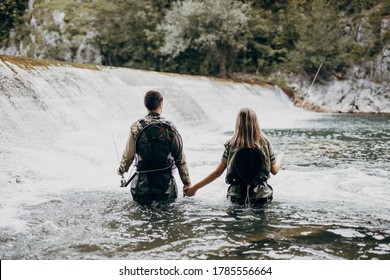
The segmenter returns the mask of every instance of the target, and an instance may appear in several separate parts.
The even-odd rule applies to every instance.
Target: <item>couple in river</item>
[[[263,204],[272,200],[273,192],[272,187],[268,185],[267,180],[271,174],[276,175],[282,166],[284,156],[283,152],[276,158],[269,140],[261,130],[255,112],[249,108],[243,108],[238,112],[234,134],[224,145],[225,149],[220,163],[210,174],[196,184],[191,184],[188,168],[183,150],[182,140],[173,123],[161,116],[163,108],[163,97],[161,93],[152,90],[145,93],[144,103],[148,113],[145,117],[134,122],[131,127],[127,143],[117,173],[123,178],[124,173],[128,171],[132,163],[136,167],[136,171],[131,178],[131,193],[135,201],[142,205],[149,205],[155,202],[173,202],[177,197],[178,192],[172,169],[177,167],[183,186],[183,196],[193,196],[201,188],[212,182],[223,174],[227,168],[226,181],[228,185],[227,197],[234,203],[243,204]]]

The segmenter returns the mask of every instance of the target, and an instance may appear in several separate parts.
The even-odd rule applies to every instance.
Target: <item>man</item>
[[[149,91],[145,94],[144,103],[148,113],[144,118],[138,120],[132,124],[126,147],[123,153],[122,159],[118,171],[118,175],[122,176],[128,170],[134,159],[136,159],[137,172],[131,183],[131,192],[134,200],[143,205],[155,202],[173,202],[177,197],[177,186],[174,178],[172,174],[172,168],[177,167],[184,188],[189,187],[191,183],[187,166],[184,154],[182,150],[182,143],[180,135],[172,123],[166,120],[161,115],[163,108],[163,96],[158,91]]]

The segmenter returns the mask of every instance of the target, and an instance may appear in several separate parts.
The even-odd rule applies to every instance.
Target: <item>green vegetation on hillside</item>
[[[22,17],[25,12],[26,8],[27,8],[28,0],[2,0],[0,3],[0,41],[6,39],[12,29],[17,26],[21,24],[22,20]]]
[[[341,77],[351,66],[363,63],[379,53],[385,45],[390,43],[390,33],[381,31],[381,20],[390,15],[390,2],[386,0],[265,0],[188,0],[178,1],[146,0],[142,1],[134,0],[109,1],[101,0],[36,0],[32,10],[25,13],[22,21],[20,16],[26,8],[26,0],[5,0],[0,4],[1,28],[0,39],[6,44],[9,40],[7,36],[13,27],[16,31],[15,43],[22,42],[24,47],[29,46],[27,55],[42,58],[73,61],[83,54],[79,47],[81,44],[93,46],[102,59],[96,61],[105,65],[129,67],[150,70],[229,77],[233,77],[237,73],[266,75],[276,71],[291,72],[310,75],[316,72],[319,65],[323,62],[322,79],[328,79],[333,76]]]

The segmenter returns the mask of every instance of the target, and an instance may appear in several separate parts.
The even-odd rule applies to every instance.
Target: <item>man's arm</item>
[[[181,180],[184,186],[189,186],[191,183],[189,172],[184,153],[182,152],[179,157],[177,161],[176,160],[176,165],[178,169]]]
[[[127,172],[134,159],[135,147],[135,139],[133,131],[134,129],[134,125],[133,125],[130,131],[124,152],[123,151],[122,157],[119,168],[118,169],[118,174],[121,175],[126,172]]]

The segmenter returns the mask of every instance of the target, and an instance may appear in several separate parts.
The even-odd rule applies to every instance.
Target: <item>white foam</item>
[[[355,230],[349,229],[331,229],[327,230],[329,231],[347,238],[352,238],[356,237],[361,238],[365,237],[365,235]]]

